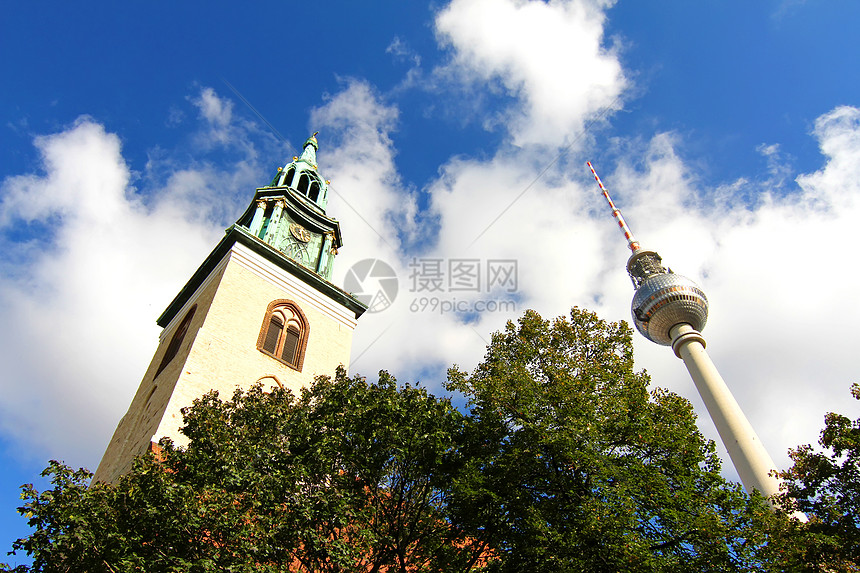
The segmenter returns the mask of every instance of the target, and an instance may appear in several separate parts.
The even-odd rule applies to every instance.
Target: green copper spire
[[[323,179],[317,170],[316,155],[318,145],[316,132],[305,141],[301,157],[293,157],[291,162],[279,169],[277,174],[269,185],[258,189],[253,202],[237,223],[239,227],[301,266],[327,280],[331,280],[333,259],[342,244],[339,223],[325,213],[329,182]]]
[[[318,133],[317,131],[305,141],[301,157],[293,157],[293,161],[279,170],[269,187],[288,187],[309,200],[324,213],[327,203],[328,181],[324,180],[318,172],[316,153],[318,149],[318,143],[316,137]]]
[[[298,161],[304,162],[316,169],[317,167],[316,151],[318,150],[318,143],[315,136],[320,132],[315,132],[304,143],[302,154]]]

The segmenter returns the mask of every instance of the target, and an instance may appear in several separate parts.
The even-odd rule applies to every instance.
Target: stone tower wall
[[[237,387],[248,388],[260,379],[268,389],[278,384],[297,393],[302,386],[309,385],[316,375],[333,375],[338,365],[348,365],[352,334],[356,321],[354,313],[241,244],[236,243],[162,332],[159,346],[127,413],[120,422],[94,477],[94,481],[112,481],[129,469],[133,458],[150,448],[150,444],[167,435],[181,446],[185,438],[178,432],[182,422],[181,410],[213,388],[224,398],[229,398]],[[291,300],[302,309],[309,325],[308,340],[301,372],[257,349],[257,343],[269,303],[282,299]],[[153,378],[177,327],[194,303],[197,307],[179,351],[166,368]]]

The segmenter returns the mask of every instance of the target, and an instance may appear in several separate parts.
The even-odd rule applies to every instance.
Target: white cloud
[[[342,91],[327,98],[326,104],[312,111],[311,125],[320,130],[322,142],[319,157],[323,175],[331,180],[328,211],[340,219],[347,235],[343,257],[339,258],[338,267],[344,267],[343,259],[351,264],[368,253],[380,253],[380,248],[390,256],[401,249],[401,241],[413,239],[416,231],[414,221],[416,209],[414,197],[402,184],[394,162],[395,150],[389,135],[397,127],[398,113],[396,107],[386,105],[365,81],[348,80]]]
[[[455,362],[470,369],[482,355],[490,333],[531,306],[551,315],[564,312],[575,300],[585,300],[590,307],[598,299],[604,248],[587,213],[597,204],[593,195],[582,192],[579,183],[563,176],[546,176],[528,188],[550,156],[538,150],[559,143],[617,96],[625,84],[615,57],[600,47],[604,5],[584,3],[454,2],[439,13],[436,24],[440,40],[455,48],[452,63],[443,73],[453,74],[467,86],[490,80],[502,80],[519,103],[511,108],[510,139],[520,145],[537,142],[542,146],[502,148],[489,160],[453,158],[440,168],[441,177],[429,185],[430,207],[426,212],[416,212],[414,197],[397,179],[388,133],[391,126],[380,124],[380,136],[369,134],[359,147],[379,151],[369,163],[364,156],[338,166],[350,182],[350,197],[360,197],[374,213],[365,217],[377,231],[381,228],[406,242],[364,245],[357,258],[377,256],[394,265],[400,278],[400,293],[393,307],[382,313],[365,315],[356,333],[354,355],[359,357],[353,368],[366,372],[385,367],[407,380]],[[385,106],[360,95],[367,91],[350,89],[326,106],[349,116],[357,125],[370,126]],[[487,262],[500,259],[517,261],[517,293],[487,292]],[[450,264],[460,260],[479,261],[482,277],[479,292],[449,290]],[[413,257],[438,262],[443,270],[443,291],[415,290]],[[448,307],[499,300],[516,302],[514,310],[461,314],[443,311]],[[333,203],[329,212],[344,218],[344,230],[351,215]],[[337,262],[341,273],[352,259],[344,257]],[[563,71],[584,74],[574,81]]]
[[[320,164],[323,175],[331,177],[338,194],[333,196],[327,212],[341,220],[346,246],[338,257],[334,280],[340,285],[349,266],[367,257],[381,258],[395,268],[400,279],[400,292],[393,306],[381,313],[364,315],[355,334],[353,371],[370,372],[386,367],[406,381],[455,362],[470,368],[483,353],[490,331],[503,327],[505,319],[517,317],[529,305],[551,313],[562,312],[573,294],[591,300],[597,296],[595,276],[599,274],[602,248],[594,233],[595,224],[585,214],[595,198],[581,192],[577,184],[561,180],[550,186],[543,179],[493,225],[491,220],[530,183],[545,156],[534,152],[508,151],[487,162],[452,159],[443,169],[441,178],[430,187],[432,202],[429,212],[417,213],[414,193],[401,184],[394,161],[395,152],[388,134],[395,128],[396,111],[378,99],[366,84],[354,81],[313,114],[312,128],[321,130]],[[487,260],[516,259],[520,284],[515,297],[526,297],[511,311],[473,314],[465,325],[463,315],[442,310],[448,305],[508,299],[507,295],[486,292]],[[481,292],[448,291],[449,262],[478,259],[481,266]],[[415,270],[409,266],[414,258],[439,261],[443,268],[443,292],[413,289]],[[326,134],[335,133],[336,148],[326,147]],[[557,280],[545,281],[546,273],[552,273]],[[475,242],[483,228],[488,232]]]
[[[20,453],[39,459],[49,456],[94,468],[119,418],[125,411],[156,345],[159,329],[153,322],[219,239],[223,229],[238,213],[236,195],[241,195],[241,210],[264,175],[245,126],[232,123],[228,105],[210,89],[203,89],[197,101],[206,116],[203,131],[210,134],[211,119],[227,137],[218,144],[232,152],[232,162],[215,166],[201,156],[182,166],[160,152],[141,176],[132,173],[122,155],[119,138],[86,116],[59,133],[35,138],[42,161],[42,173],[10,177],[2,182],[0,210],[0,319],[5,327],[0,334],[0,363],[4,363],[4,375],[0,380],[0,430],[14,440]],[[147,184],[143,191],[134,187],[134,180]]]
[[[581,131],[587,120],[606,108],[619,109],[618,98],[628,84],[614,49],[603,45],[604,10],[613,2],[581,0],[542,2],[527,2],[520,0],[454,0],[436,15],[436,30],[441,43],[452,48],[452,62],[442,71],[469,84],[479,82],[499,82],[507,94],[516,98],[516,104],[507,111],[503,124],[511,133],[516,144],[542,143],[552,146],[574,137]]]
[[[190,99],[198,108],[200,113],[209,123],[224,128],[230,124],[232,117],[232,102],[219,97],[212,88],[208,87],[202,89],[198,97]]]
[[[408,276],[408,262],[412,245],[423,242],[426,229],[417,210],[415,193],[402,184],[395,163],[396,151],[389,134],[397,127],[398,110],[383,101],[366,82],[353,80],[346,82],[343,91],[327,98],[326,103],[312,112],[311,125],[320,131],[320,172],[331,180],[333,190],[326,212],[340,220],[345,245],[338,255],[334,271],[334,282],[342,287],[347,272],[352,265],[366,258],[377,258],[392,266],[401,279],[400,293],[391,308],[379,314],[366,313],[354,338],[352,371],[371,372],[385,367],[405,375],[416,373],[423,365],[442,359],[437,349],[427,352],[433,326],[422,323],[422,330],[415,330],[414,316],[410,316],[403,278]],[[410,344],[399,344],[408,339]]]
[[[531,305],[551,314],[563,311],[576,296],[591,302],[599,298],[598,286],[603,248],[586,213],[595,205],[593,196],[580,192],[579,184],[556,176],[556,182],[544,178],[495,223],[491,221],[531,183],[548,157],[533,148],[504,148],[488,161],[452,159],[441,168],[441,177],[430,185],[431,209],[419,213],[414,190],[405,188],[397,175],[394,149],[388,134],[396,127],[396,110],[382,102],[365,83],[354,81],[314,113],[311,124],[325,136],[327,128],[339,134],[336,149],[321,148],[319,164],[339,194],[360,212],[360,217],[335,196],[329,204],[329,213],[341,218],[347,246],[339,256],[335,272],[338,282],[352,263],[367,257],[379,257],[395,267],[400,278],[400,293],[393,307],[380,314],[365,314],[356,333],[353,370],[370,371],[384,367],[407,379],[455,362],[471,368],[482,354],[490,333]],[[627,84],[615,55],[601,44],[606,3],[572,2],[547,3],[456,1],[439,12],[436,23],[439,40],[453,49],[451,64],[438,72],[482,92],[486,81],[500,81],[517,102],[509,109],[508,138],[519,146],[533,143],[557,145],[576,132],[603,107],[611,105]],[[514,259],[518,265],[517,308],[512,311],[463,315],[442,312],[443,305],[470,304],[498,298],[501,293],[486,293],[487,265],[489,259]],[[447,291],[448,265],[461,259],[478,260],[482,266],[481,292]],[[411,290],[416,269],[409,267],[413,257],[436,260],[445,268],[445,292]],[[388,51],[402,53],[402,43],[394,42]],[[544,280],[548,272],[557,280]]]
[[[399,37],[395,37],[386,49],[385,52],[395,57],[396,59],[410,62],[412,66],[419,67],[421,64],[421,57],[403,40]]]
[[[819,141],[821,152],[829,159],[824,168],[814,173],[800,176],[798,181],[808,198],[825,202],[826,206],[836,210],[855,207],[860,197],[860,140],[860,111],[856,107],[840,106],[818,118],[815,123],[814,134]]]
[[[765,188],[775,191],[785,192],[789,192],[794,182],[791,180],[794,170],[792,163],[793,158],[784,154],[781,149],[779,144],[761,144],[755,149],[766,159],[769,176],[764,185]]]

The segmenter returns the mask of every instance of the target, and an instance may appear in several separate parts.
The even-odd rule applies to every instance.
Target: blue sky
[[[787,447],[815,441],[825,410],[857,414],[847,389],[857,378],[856,287],[854,224],[860,212],[860,81],[856,69],[860,5],[850,1],[660,2],[461,0],[425,4],[386,0],[370,4],[351,2],[150,5],[22,3],[4,5],[0,26],[0,244],[0,305],[4,400],[0,409],[0,542],[6,545],[27,530],[15,512],[19,484],[33,480],[51,457],[93,469],[135,389],[158,340],[155,319],[260,186],[266,184],[311,132],[320,130],[319,166],[336,191],[327,211],[341,220],[346,244],[336,262],[335,283],[361,258],[381,258],[397,270],[401,289],[391,309],[363,317],[356,331],[351,371],[370,373],[385,367],[405,382],[416,380],[437,389],[447,365],[474,367],[491,332],[530,307],[551,318],[576,305],[594,309],[609,320],[627,319],[632,292],[624,272],[625,248],[584,164],[592,160],[641,242],[660,251],[673,269],[700,282],[710,297],[709,350],[776,461],[784,466]],[[409,289],[413,260],[517,260],[516,309],[444,314],[409,310],[424,294]],[[702,432],[718,439],[682,366],[669,351],[637,338],[637,361],[660,384],[689,397],[702,415]],[[445,291],[437,301],[486,302],[477,295]]]

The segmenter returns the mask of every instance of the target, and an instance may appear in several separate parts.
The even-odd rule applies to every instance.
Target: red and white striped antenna
[[[590,162],[586,162],[590,169],[606,200],[611,208],[613,216],[616,220],[626,239],[630,250],[634,253],[638,252],[641,248],[639,242],[635,240],[632,232],[626,223],[619,209],[614,204],[607,190]]]

